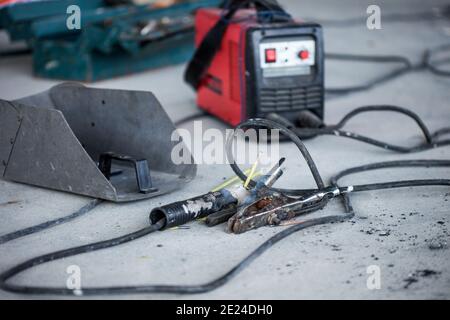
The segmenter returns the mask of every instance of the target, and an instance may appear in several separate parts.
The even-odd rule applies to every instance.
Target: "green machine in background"
[[[48,78],[91,82],[141,71],[185,62],[191,58],[194,48],[193,12],[200,7],[216,6],[222,1],[216,0],[193,0],[181,1],[166,7],[157,7],[150,4],[140,5],[134,4],[130,1],[86,0],[47,0],[12,5],[0,9],[0,28],[7,30],[12,41],[25,40],[33,51],[33,68],[35,75]],[[80,8],[80,16],[81,28],[72,30],[67,27],[68,16],[67,8],[74,4]]]

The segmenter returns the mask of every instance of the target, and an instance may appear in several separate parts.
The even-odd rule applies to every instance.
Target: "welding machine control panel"
[[[295,75],[309,75],[311,72],[311,68],[315,63],[315,41],[311,39],[300,39],[290,39],[276,40],[272,39],[261,42],[259,46],[260,58],[260,63],[264,77],[288,76]]]

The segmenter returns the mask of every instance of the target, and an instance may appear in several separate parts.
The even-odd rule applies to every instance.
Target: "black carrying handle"
[[[225,11],[225,13],[212,29],[211,28],[204,38],[195,52],[185,71],[184,78],[186,82],[192,86],[194,90],[197,90],[200,85],[205,73],[211,64],[213,59],[220,47],[223,36],[225,33],[228,26],[229,22],[237,11],[244,8],[249,8],[253,5],[256,11],[260,13],[266,11],[280,13],[284,16],[284,21],[292,19],[290,15],[278,4],[277,0],[225,0],[220,7]],[[269,22],[275,22],[280,21],[273,17]]]

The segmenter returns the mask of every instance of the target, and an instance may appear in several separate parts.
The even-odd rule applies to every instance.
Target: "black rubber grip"
[[[150,220],[151,224],[154,224],[160,220],[165,218],[165,223],[162,229],[164,229],[182,225],[188,222],[196,219],[205,217],[211,214],[219,211],[231,204],[236,203],[236,199],[231,196],[228,192],[212,192],[186,200],[173,203],[153,209],[150,214]]]

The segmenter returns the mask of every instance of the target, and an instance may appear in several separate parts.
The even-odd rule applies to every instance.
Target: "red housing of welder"
[[[200,108],[234,126],[250,117],[262,117],[269,112],[277,112],[288,118],[292,118],[299,110],[309,109],[323,119],[323,55],[321,26],[316,24],[271,24],[262,26],[257,21],[255,11],[251,9],[242,9],[237,11],[232,21],[228,26],[221,43],[221,46],[200,83],[197,92],[197,104]],[[310,49],[314,55],[308,59],[309,52],[298,53],[297,60],[286,62],[286,66],[281,63],[277,68],[269,64],[269,59],[275,58],[273,49],[262,49],[261,43],[273,42],[278,51],[291,49],[290,44],[296,45],[295,51],[302,42],[314,43],[314,48]],[[195,25],[195,41],[197,48],[207,33],[221,18],[222,10],[215,8],[206,8],[197,10]],[[260,50],[266,50],[266,59],[265,63],[259,61]],[[280,49],[281,40],[286,45],[286,49]],[[306,57],[309,61],[307,66],[303,61]],[[277,53],[282,55],[291,52],[287,51]]]
[[[245,117],[245,87],[242,81],[242,72],[245,68],[244,64],[245,48],[246,40],[245,42],[246,29],[257,22],[253,20],[240,23],[233,23],[229,25],[222,41],[222,45],[211,64],[208,70],[207,75],[200,86],[197,92],[197,105],[201,108],[227,122],[234,126],[241,122]],[[220,17],[222,11],[219,9],[199,9],[196,15],[196,28],[195,41],[197,46],[199,45],[208,31],[216,24]],[[235,19],[244,19],[250,15],[255,15],[254,10],[247,10],[239,10],[235,16]]]

